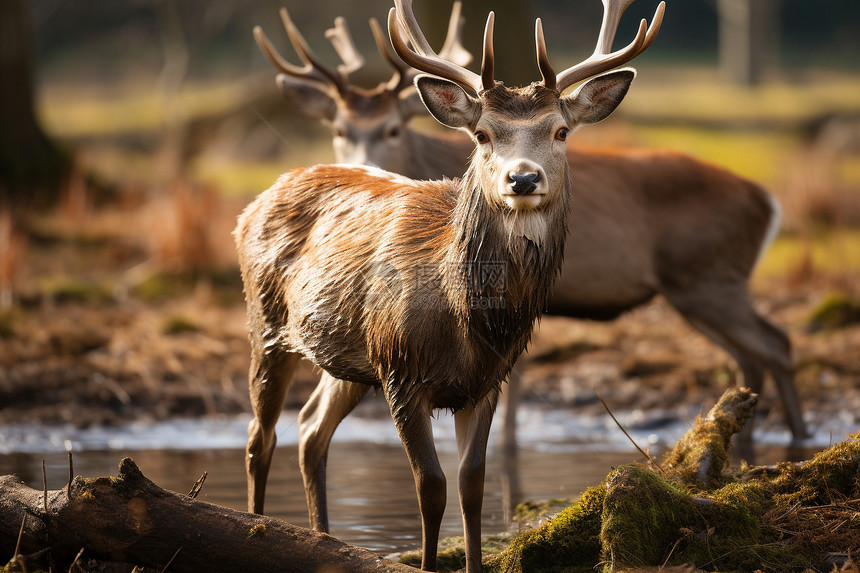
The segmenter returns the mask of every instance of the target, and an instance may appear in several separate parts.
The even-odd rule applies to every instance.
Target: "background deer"
[[[747,283],[757,261],[779,229],[780,211],[776,200],[759,185],[677,152],[621,149],[567,149],[576,191],[575,208],[571,209],[564,267],[550,298],[548,314],[609,321],[661,294],[691,325],[727,351],[739,365],[744,384],[760,394],[766,372],[770,372],[782,400],[785,417],[795,439],[808,437],[793,377],[790,342],[785,333],[754,310]],[[463,174],[474,146],[470,139],[421,134],[407,124],[423,107],[402,105],[416,94],[407,80],[415,74],[386,44],[375,21],[371,20],[378,49],[395,70],[392,79],[369,91],[350,84],[348,76],[363,64],[341,18],[327,33],[345,64],[338,75],[331,71],[313,76],[284,62],[260,30],[255,33],[261,49],[281,72],[276,82],[286,97],[304,111],[331,126],[336,162],[369,164],[417,178],[457,177]],[[439,53],[463,66],[469,63],[458,37],[463,25],[455,2],[445,46]],[[515,371],[511,377],[503,435],[506,442],[513,441],[518,381]],[[291,42],[303,60],[325,68],[286,16]],[[739,444],[744,457],[751,458],[751,425],[747,426]],[[606,32],[598,41],[598,53],[609,53],[615,34]],[[325,436],[310,440],[317,449],[328,449]],[[331,437],[335,429],[314,425],[315,430]],[[618,19],[629,2],[609,17]],[[333,382],[323,379],[319,393]]]
[[[328,66],[313,53],[286,9],[282,7],[280,15],[291,41],[305,64],[303,68],[288,63],[271,44],[259,26],[254,29],[254,35],[261,50],[282,73],[276,77],[277,86],[289,100],[306,114],[321,120],[331,129],[337,163],[375,166],[415,179],[438,179],[442,175],[462,177],[468,164],[468,156],[474,148],[471,139],[453,133],[429,135],[410,129],[407,124],[416,116],[428,113],[412,83],[417,71],[404,63],[392,50],[387,38],[376,20],[371,18],[371,26],[377,46],[394,71],[391,78],[372,89],[365,89],[350,82],[349,75],[364,66],[364,59],[354,44],[344,18],[336,18],[334,27],[326,31],[326,36],[332,43],[343,62],[336,70]],[[439,53],[441,57],[461,66],[469,65],[473,57],[462,47],[461,36],[464,22],[458,1],[453,7],[445,42]],[[449,146],[455,146],[456,152],[452,155]]]
[[[251,511],[262,511],[265,483],[276,439],[274,431],[298,357],[306,356],[344,386],[337,404],[349,404],[369,386],[381,387],[413,469],[422,519],[423,569],[435,570],[438,535],[446,497],[445,482],[433,444],[430,414],[437,408],[453,409],[459,454],[458,485],[465,533],[467,572],[480,572],[480,522],[487,437],[501,382],[526,344],[561,264],[572,181],[564,145],[569,131],[602,120],[618,106],[635,74],[630,68],[609,72],[633,59],[653,42],[662,20],[662,2],[649,29],[644,20],[632,44],[614,53],[596,55],[556,75],[548,61],[540,20],[536,24],[536,45],[542,81],[513,90],[493,80],[492,12],[487,22],[480,76],[438,56],[427,43],[413,15],[410,0],[397,0],[387,22],[395,49],[408,65],[434,76],[420,76],[415,83],[429,112],[444,125],[469,132],[477,148],[463,179],[421,182],[368,167],[319,166],[287,172],[242,213],[235,234],[248,308],[251,346],[250,393],[255,417],[250,426],[246,460]],[[573,94],[562,96],[564,89],[587,79]],[[409,48],[396,21],[405,29],[414,48]],[[604,20],[602,35],[612,33]]]

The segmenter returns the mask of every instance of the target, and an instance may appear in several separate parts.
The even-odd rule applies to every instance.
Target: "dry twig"
[[[604,399],[595,390],[595,394],[611,418],[628,439],[641,454],[655,467],[659,470],[661,474],[664,473],[663,468],[644,450],[635,442],[626,430],[620,423],[613,414]]]

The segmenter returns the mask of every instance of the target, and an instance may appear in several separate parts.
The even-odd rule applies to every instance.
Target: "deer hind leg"
[[[729,285],[716,290],[712,283],[708,288],[708,296],[697,296],[689,292],[676,296],[666,295],[669,300],[693,326],[722,347],[735,359],[742,372],[744,384],[759,394],[762,390],[765,370],[769,370],[776,384],[783,406],[786,419],[795,439],[802,439],[808,436],[802,416],[799,397],[793,378],[790,340],[784,332],[761,316],[754,310],[745,285]],[[751,437],[751,424],[748,424],[741,436]]]
[[[504,406],[504,414],[500,436],[500,448],[502,456],[502,470],[501,477],[503,509],[505,524],[509,526],[512,522],[515,507],[520,503],[522,496],[520,485],[518,467],[517,414],[524,391],[521,370],[524,360],[522,354],[517,360],[510,373],[508,383],[503,387],[500,399]]]
[[[447,500],[446,479],[439,462],[434,443],[429,409],[422,405],[401,408],[389,401],[389,407],[412,469],[422,520],[422,569],[428,571],[436,571],[438,541],[441,523]]]
[[[485,476],[487,440],[498,397],[498,392],[493,392],[476,405],[457,412],[454,417],[459,456],[458,477],[458,485],[463,522],[466,549],[467,573],[481,572],[481,516]]]
[[[250,512],[262,514],[264,509],[265,488],[268,474],[277,439],[275,429],[300,355],[276,349],[272,349],[266,352],[258,351],[252,352],[249,385],[250,397],[254,418],[249,425],[249,439],[246,450],[246,466],[248,489],[248,507]]]
[[[338,380],[327,373],[323,373],[320,382],[299,414],[299,462],[303,477],[307,499],[310,525],[313,530],[329,533],[329,528],[326,492],[326,467],[328,451],[333,434],[340,423],[358,404],[369,390],[371,386]]]

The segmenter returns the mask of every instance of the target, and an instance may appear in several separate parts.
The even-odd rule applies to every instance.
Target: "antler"
[[[410,86],[417,71],[413,68],[405,63],[394,53],[389,42],[376,18],[370,18],[370,24],[374,39],[378,50],[385,60],[394,68],[394,72],[391,78],[386,85],[387,89],[394,91],[399,91]]]
[[[630,61],[647,49],[654,41],[660,29],[665,11],[665,1],[660,3],[649,27],[645,19],[641,21],[636,37],[628,46],[615,52],[610,51],[622,15],[626,9],[634,0],[603,0],[604,14],[600,32],[594,53],[584,61],[561,72],[555,78],[555,86],[550,86],[545,73],[544,80],[546,87],[556,87],[560,93],[570,86],[586,79],[617,67]],[[538,20],[536,37],[539,63],[542,73],[551,69],[546,55],[546,50],[540,23]]]
[[[330,41],[343,63],[343,64],[336,66],[344,81],[348,81],[348,76],[364,66],[365,61],[355,45],[345,19],[341,16],[335,17],[334,27],[325,31],[325,37]]]
[[[347,87],[342,76],[325,64],[311,51],[305,39],[294,24],[285,8],[281,8],[280,15],[293,47],[305,65],[301,67],[288,63],[277,51],[259,26],[255,26],[253,32],[258,45],[270,62],[286,74],[291,76],[313,80],[336,88],[340,93]]]
[[[457,65],[465,67],[471,63],[473,56],[462,44],[462,35],[465,23],[465,17],[462,16],[462,2],[458,0],[453,5],[450,17],[445,41],[439,53],[439,56]]]
[[[535,37],[538,64],[545,86],[562,92],[568,87],[589,78],[627,63],[647,49],[654,41],[660,29],[665,11],[665,2],[660,3],[649,28],[646,20],[642,20],[635,38],[627,47],[611,53],[611,48],[622,14],[634,0],[602,0],[604,4],[604,16],[596,48],[590,57],[556,75],[548,59],[541,20],[536,20]],[[493,86],[495,82],[493,78],[494,56],[492,43],[494,15],[490,12],[485,30],[482,67],[480,76],[442,57],[431,49],[418,24],[412,10],[412,0],[395,0],[396,7],[389,12],[388,26],[392,44],[398,55],[409,65],[419,70],[451,80],[478,93]],[[408,47],[403,31],[408,35],[413,47]]]
[[[389,34],[395,51],[405,63],[418,70],[442,77],[478,93],[493,86],[493,53],[492,38],[494,14],[490,12],[485,30],[482,66],[482,72],[480,76],[463,67],[444,58],[432,50],[421,30],[412,10],[412,0],[395,0],[395,7],[389,12],[388,23]],[[407,39],[403,37],[404,30],[413,47],[408,46]],[[449,38],[452,31],[449,27]],[[446,39],[446,46],[450,45]]]
[[[462,3],[458,0],[453,4],[445,41],[439,53],[439,57],[460,66],[467,66],[473,59],[472,54],[462,45],[462,36],[465,20],[461,13]],[[389,88],[396,91],[410,86],[414,77],[419,72],[414,68],[404,63],[393,50],[387,36],[385,36],[379,23],[375,18],[370,18],[370,24],[378,50],[390,65],[395,68],[395,72],[388,84]]]

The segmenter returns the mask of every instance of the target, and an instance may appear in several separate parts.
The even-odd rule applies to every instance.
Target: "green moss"
[[[197,325],[191,320],[185,317],[179,316],[172,316],[165,319],[162,325],[162,332],[169,335],[187,332],[197,332],[199,329]]]
[[[265,534],[267,530],[266,524],[256,524],[249,529],[248,537],[261,536]]]
[[[665,482],[652,472],[642,467],[627,465],[618,469],[610,479],[602,514],[602,526],[600,534],[604,555],[620,567],[630,566],[634,567],[664,563],[672,549],[682,536],[681,528],[690,525],[691,516],[695,514],[693,503],[681,490]]]
[[[507,572],[516,573],[536,571],[552,573],[591,571],[600,558],[601,547],[599,536],[603,501],[606,494],[606,487],[602,485],[587,489],[577,503],[560,512],[557,516],[537,529],[527,531],[515,538],[508,548],[496,557],[485,559],[485,569],[488,573],[497,572]]]
[[[190,288],[188,285],[182,285],[181,282],[170,276],[160,274],[156,274],[141,282],[133,288],[132,292],[137,297],[143,300],[150,301],[172,296]]]
[[[463,537],[451,537],[440,540],[437,555],[437,570],[441,573],[459,571],[465,566],[465,546]],[[514,536],[510,533],[503,533],[482,538],[481,551],[485,561],[494,559],[496,555],[506,549]],[[402,553],[398,561],[419,569],[421,565],[422,552],[419,550]]]
[[[812,310],[807,321],[807,330],[816,331],[843,327],[860,322],[860,305],[844,293],[831,293]]]
[[[462,569],[464,565],[465,551],[464,541],[462,537],[453,537],[440,540],[437,551],[437,570],[440,572],[447,572],[456,571]],[[419,550],[403,552],[398,560],[402,563],[417,568],[421,568],[422,552]]]
[[[860,496],[860,432],[802,464],[784,463],[772,468],[744,466],[738,473],[723,472],[720,487],[707,487],[685,482],[680,474],[669,472],[662,476],[636,464],[619,467],[607,477],[606,484],[586,490],[577,502],[537,528],[520,533],[498,554],[504,539],[483,545],[485,573],[568,573],[591,572],[603,565],[606,571],[691,564],[707,571],[829,571],[834,569],[827,556],[860,548],[860,518],[857,501]],[[439,571],[455,571],[463,567],[462,538],[453,538],[440,543]],[[526,517],[556,506],[555,501],[542,504],[529,503],[518,510]],[[420,567],[420,553],[416,552],[401,561]]]
[[[783,498],[786,506],[800,504],[807,506],[826,505],[845,497],[856,498],[860,495],[860,432],[848,436],[846,440],[818,453],[810,460],[802,464],[783,463],[779,465],[779,475],[772,481],[777,493]]]
[[[41,282],[40,292],[46,297],[61,303],[69,302],[92,303],[98,303],[108,301],[113,298],[112,290],[109,285],[95,283],[68,277],[52,277]]]
[[[769,506],[772,496],[764,484],[756,481],[744,483],[738,482],[733,482],[709,494],[709,498],[717,502],[734,506],[740,506],[748,509],[750,515],[761,516]]]
[[[576,498],[570,499],[553,499],[546,501],[539,502],[533,501],[528,501],[521,503],[515,508],[514,513],[513,520],[522,525],[527,524],[532,524],[537,525],[539,521],[549,516],[553,515],[570,506],[576,502]]]
[[[741,571],[754,570],[762,565],[759,553],[761,530],[758,517],[752,509],[761,506],[729,503],[757,497],[756,489],[746,491],[733,484],[722,496],[707,500],[692,497],[683,489],[665,481],[659,476],[644,468],[631,465],[619,468],[610,480],[602,516],[603,520],[601,535],[604,560],[617,568],[652,566],[692,563],[699,567],[724,571]]]
[[[672,479],[678,480],[686,486],[712,490],[725,484],[731,477],[722,473],[728,463],[728,453],[732,436],[741,430],[757,402],[757,396],[747,388],[730,388],[724,392],[723,396],[704,418],[699,416],[692,427],[677,443],[669,453],[662,466],[668,472]]]

